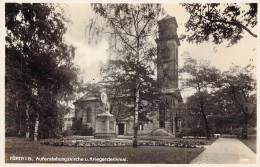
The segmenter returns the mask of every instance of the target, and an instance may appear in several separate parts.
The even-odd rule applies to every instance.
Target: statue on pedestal
[[[110,114],[110,106],[108,102],[107,101],[107,95],[104,90],[103,92],[102,90],[101,95],[101,100],[104,106],[104,113],[106,114]]]
[[[104,112],[96,116],[96,121],[95,126],[96,131],[94,135],[94,138],[98,138],[107,139],[115,138],[116,136],[116,129],[115,131],[116,126],[116,122],[115,117],[111,114],[110,113],[110,106],[108,102],[107,93],[106,95],[105,90],[104,88],[101,92],[101,100],[103,104],[104,110]]]

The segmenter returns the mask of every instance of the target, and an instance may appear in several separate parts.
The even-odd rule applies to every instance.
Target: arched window
[[[165,128],[165,123],[166,113],[166,109],[164,105],[165,104],[160,104],[159,107],[159,127],[161,128]]]

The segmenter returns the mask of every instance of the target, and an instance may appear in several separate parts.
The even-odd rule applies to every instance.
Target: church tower
[[[157,45],[157,78],[162,94],[160,98],[159,108],[158,113],[158,120],[159,128],[163,128],[173,133],[174,135],[179,132],[180,127],[179,126],[179,122],[176,107],[181,100],[181,96],[178,87],[178,47],[180,46],[180,42],[178,38],[177,31],[178,26],[175,17],[174,17],[168,15],[158,22],[159,30],[159,37],[156,41]]]
[[[167,16],[158,22],[159,28],[159,37],[160,38],[156,39],[157,45],[157,52],[158,50],[157,59],[157,78],[160,83],[162,91],[166,93],[167,92],[171,92],[178,88],[178,48],[180,44],[177,33],[177,28],[178,26],[175,17],[174,17],[167,15]]]

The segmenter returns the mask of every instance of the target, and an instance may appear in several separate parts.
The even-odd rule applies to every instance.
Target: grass
[[[35,161],[32,163],[41,163],[40,161],[36,161],[36,157],[42,157],[49,158],[47,157],[72,158],[78,158],[76,157],[85,158],[89,158],[93,157],[102,158],[125,158],[128,160],[125,162],[88,162],[82,162],[85,163],[128,163],[133,164],[137,163],[144,164],[188,164],[192,160],[198,156],[205,148],[183,148],[171,147],[149,146],[144,146],[136,148],[128,147],[61,147],[45,145],[42,145],[38,142],[27,141],[23,138],[10,137],[6,137],[5,158],[6,163],[27,163],[33,161],[13,161],[9,158],[13,156],[30,157]],[[43,161],[42,163],[46,163],[48,162]],[[53,161],[48,163],[55,163]],[[72,163],[77,163],[75,162],[69,162]]]
[[[256,137],[251,137],[253,138],[245,139],[239,139],[247,146],[255,153],[256,153]]]

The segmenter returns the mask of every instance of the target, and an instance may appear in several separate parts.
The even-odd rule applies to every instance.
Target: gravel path
[[[196,158],[190,163],[192,164],[255,164],[256,162],[256,154],[240,141],[238,139],[224,138],[220,138],[215,141],[215,142],[208,146],[205,146],[206,150],[203,152]]]

